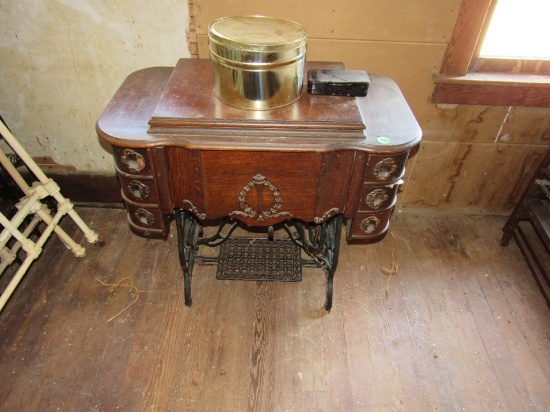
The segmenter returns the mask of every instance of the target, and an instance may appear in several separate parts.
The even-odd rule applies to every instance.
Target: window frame
[[[452,36],[445,53],[439,76],[434,77],[435,87],[431,102],[438,104],[459,104],[513,106],[550,107],[550,77],[549,72],[550,62],[545,61],[541,63],[537,61],[497,59],[484,59],[477,57],[493,11],[498,0],[463,0],[459,12]]]

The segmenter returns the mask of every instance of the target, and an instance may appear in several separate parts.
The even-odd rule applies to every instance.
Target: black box
[[[368,74],[364,71],[354,70],[320,70],[316,69],[308,71],[308,93],[314,95],[350,96],[365,97],[367,93],[370,81]]]

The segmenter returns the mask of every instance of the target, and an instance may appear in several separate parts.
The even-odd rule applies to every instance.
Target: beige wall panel
[[[420,146],[417,146],[410,151],[409,157],[407,161],[405,169],[405,173],[403,177],[403,183],[400,187],[397,194],[396,209],[397,211],[401,211],[401,208],[405,201],[405,195],[410,181],[413,173],[416,160]]]
[[[408,166],[411,176],[402,189],[404,192],[402,206],[403,209],[434,209],[446,201],[446,195],[449,191],[448,182],[450,170],[450,166],[456,156],[457,144],[451,143],[432,143],[423,141],[420,146],[418,152],[412,159],[412,165]]]
[[[521,143],[550,145],[550,108],[513,107],[510,111],[503,126],[499,136],[498,141],[504,143]]]
[[[449,106],[441,105],[436,107],[435,105],[428,105],[427,110],[428,117],[424,119],[417,119],[422,123],[424,140],[433,141],[445,141],[479,143],[492,143],[496,141],[500,129],[507,115],[509,108],[496,106],[469,106],[457,105]]]
[[[188,4],[179,0],[166,0],[162,5],[144,0],[97,1],[75,0],[6,0],[0,3],[0,91],[0,112],[16,136],[32,156],[50,156],[58,163],[75,166],[79,171],[114,173],[112,155],[101,146],[95,131],[95,122],[126,76],[138,69],[158,65],[174,65],[178,58],[188,56],[185,31],[188,18]]]
[[[197,36],[198,46],[198,57],[201,58],[209,58],[209,54],[208,37],[207,35],[199,35]]]
[[[528,182],[545,155],[547,148],[543,146],[491,144],[475,144],[423,142],[417,156],[411,178],[406,187],[402,206],[402,210],[436,210],[440,212],[465,213],[475,214],[480,213],[509,214],[519,199]]]
[[[206,34],[209,23],[220,17],[248,14],[257,14],[285,18],[296,21],[304,27],[311,38],[378,40],[417,42],[447,42],[451,35],[460,5],[460,0],[431,0],[413,1],[391,0],[384,1],[366,0],[299,1],[283,0],[274,2],[246,0],[232,0],[218,1],[194,0],[197,10],[197,33]]]

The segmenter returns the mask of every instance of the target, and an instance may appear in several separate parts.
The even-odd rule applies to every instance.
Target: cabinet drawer
[[[399,185],[399,182],[390,186],[382,186],[366,185],[361,189],[359,202],[358,205],[358,211],[371,211],[384,210],[394,206]]]
[[[131,230],[140,236],[147,238],[166,239],[168,232],[168,221],[166,216],[162,212],[160,208],[156,205],[144,205],[136,203],[128,199],[123,197],[126,205],[128,218]]]
[[[381,212],[359,213],[348,222],[347,233],[347,237],[349,240],[356,239],[364,239],[380,235],[387,231],[389,224],[389,220],[393,209],[390,208]]]
[[[113,147],[115,161],[118,169],[122,172],[137,175],[150,175],[151,171],[150,166],[150,160],[148,157],[148,149],[136,149]]]
[[[135,224],[142,227],[147,228],[160,228],[162,220],[162,214],[158,208],[147,208],[127,203],[128,212],[130,220]]]
[[[152,204],[158,204],[158,192],[154,182],[152,179],[141,179],[128,176],[124,176],[119,173],[119,178],[124,197],[134,202]]]
[[[401,178],[404,173],[405,167],[409,152],[400,152],[402,153],[384,155],[384,154],[369,155],[367,166],[364,177],[364,183],[391,182]]]

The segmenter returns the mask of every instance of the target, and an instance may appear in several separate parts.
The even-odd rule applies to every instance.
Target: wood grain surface
[[[397,214],[390,234],[380,242],[367,246],[342,244],[339,267],[335,276],[335,303],[329,315],[323,309],[325,281],[321,269],[305,268],[302,283],[217,281],[214,266],[197,266],[193,279],[194,306],[185,308],[175,237],[166,241],[142,239],[130,233],[123,209],[79,209],[79,213],[108,243],[102,248],[87,246],[87,258],[77,259],[54,237],[0,315],[0,410],[176,410],[180,411],[307,410],[325,411],[380,410],[542,410],[550,403],[550,351],[548,344],[550,311],[514,242],[504,249],[498,244],[505,218]],[[112,285],[127,276],[139,290],[137,302],[111,322],[107,321],[136,298],[125,288],[117,288],[114,293],[95,278]],[[398,273],[389,279],[382,269],[398,264]],[[69,220],[62,225],[78,237],[79,233]],[[0,283],[5,284],[11,274],[6,272]]]

